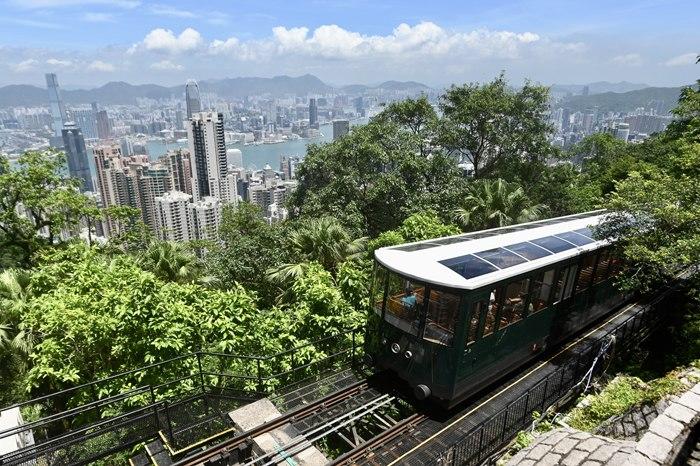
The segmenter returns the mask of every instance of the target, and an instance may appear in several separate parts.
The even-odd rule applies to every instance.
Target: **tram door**
[[[466,342],[459,373],[460,378],[479,371],[486,366],[490,366],[497,357],[495,349],[497,336],[495,331],[498,308],[495,292],[491,291],[486,291],[474,297],[470,306],[466,335]]]

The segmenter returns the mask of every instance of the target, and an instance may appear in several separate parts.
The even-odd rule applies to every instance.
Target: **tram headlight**
[[[381,340],[381,344],[384,345],[386,345],[388,342],[386,338],[382,338]]]
[[[413,355],[411,351],[409,350],[407,350],[404,354],[405,358],[407,359],[411,359]]]
[[[394,354],[398,354],[399,353],[401,349],[399,344],[397,343],[393,343],[391,346],[391,350]]]

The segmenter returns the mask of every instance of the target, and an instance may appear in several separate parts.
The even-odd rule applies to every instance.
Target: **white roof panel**
[[[598,225],[605,216],[604,210],[586,213],[443,238],[383,248],[375,250],[375,258],[381,264],[391,270],[416,281],[431,283],[453,288],[474,289],[523,273],[550,265],[605,245],[608,241],[592,239],[587,228]]]

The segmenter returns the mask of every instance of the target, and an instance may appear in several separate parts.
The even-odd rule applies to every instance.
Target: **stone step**
[[[132,466],[148,466],[152,464],[148,456],[145,452],[142,452],[130,458],[129,459],[129,465]]]

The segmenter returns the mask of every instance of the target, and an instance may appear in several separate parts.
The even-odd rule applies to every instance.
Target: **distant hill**
[[[589,90],[589,94],[597,94],[609,92],[620,93],[643,89],[649,87],[647,84],[635,83],[624,81],[613,83],[605,81],[601,81],[585,84],[573,84],[569,85],[557,84],[552,85],[551,92],[564,94],[569,93],[576,95],[582,94],[584,87],[588,86]]]
[[[326,84],[315,76],[308,74],[299,77],[277,76],[272,78],[244,77],[200,81],[199,85],[202,92],[213,92],[224,98],[241,98],[252,95],[268,95],[276,97],[290,94],[294,95],[321,94],[332,92],[335,88]],[[70,104],[85,104],[96,101],[102,104],[135,104],[138,98],[160,99],[165,98],[182,98],[184,91],[184,85],[168,87],[151,84],[135,85],[124,82],[111,82],[95,89],[61,90],[64,101]],[[46,89],[29,85],[9,85],[0,88],[0,107],[11,106],[35,106],[48,104],[48,97]],[[347,93],[360,93],[369,89],[404,90],[427,90],[429,87],[417,82],[388,81],[375,87],[360,85],[345,86],[339,89]]]
[[[599,111],[631,111],[639,107],[644,107],[649,108],[654,106],[660,114],[664,114],[676,106],[679,95],[682,87],[648,87],[646,88],[622,93],[608,92],[586,96],[578,95],[569,97],[562,100],[557,106],[560,107],[567,107],[574,111],[583,111],[597,107]]]

